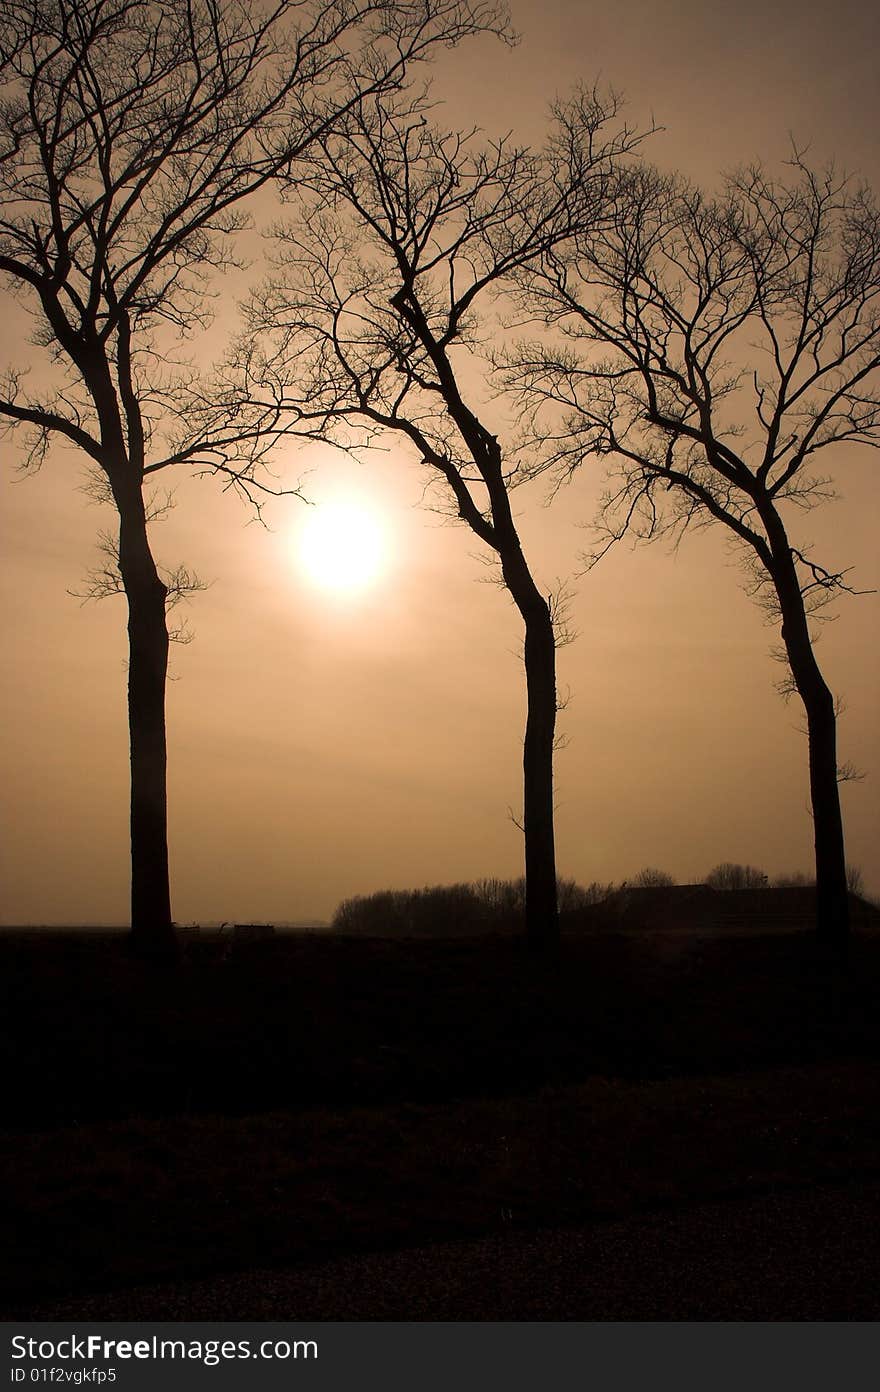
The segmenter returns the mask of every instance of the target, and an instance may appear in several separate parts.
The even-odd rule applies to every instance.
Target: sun
[[[368,588],[377,578],[384,567],[387,553],[386,531],[381,519],[372,508],[358,502],[335,502],[315,505],[308,509],[300,537],[299,558],[305,572],[312,583],[323,589],[343,594],[352,594]]]

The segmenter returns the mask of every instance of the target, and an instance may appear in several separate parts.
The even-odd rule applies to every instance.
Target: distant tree
[[[820,933],[841,944],[847,933],[846,867],[838,785],[835,702],[817,663],[809,620],[826,603],[850,589],[846,570],[828,569],[789,533],[790,517],[830,497],[828,480],[814,470],[820,456],[834,462],[845,444],[880,445],[880,214],[871,191],[847,177],[814,170],[796,152],[787,179],[777,181],[758,166],[730,175],[717,198],[644,166],[624,174],[618,185],[613,226],[590,227],[519,274],[527,312],[556,333],[526,344],[507,363],[506,382],[518,387],[531,436],[545,442],[542,457],[564,479],[595,458],[607,462],[610,480],[600,523],[605,535],[592,560],[627,532],[648,539],[712,523],[720,524],[742,551],[756,596],[780,619],[788,688],[798,692],[806,712]],[[568,122],[574,148],[578,143],[575,121]]]
[[[774,877],[773,886],[778,888],[795,887],[815,887],[815,877],[805,872],[791,872]],[[846,872],[847,887],[850,893],[859,895],[863,894],[864,882],[863,875],[860,867],[847,863]]]
[[[208,325],[210,278],[236,264],[235,235],[246,226],[245,203],[280,172],[287,173],[363,95],[400,86],[409,64],[441,45],[501,24],[493,5],[467,0],[259,0],[6,0],[0,47],[0,274],[34,317],[36,354],[20,354],[0,382],[0,419],[25,433],[27,465],[39,468],[52,442],[71,446],[96,470],[99,491],[118,513],[118,538],[111,542],[109,564],[92,586],[93,593],[124,592],[128,605],[128,703],[131,762],[132,931],[136,943],[153,953],[173,951],[166,826],[166,741],[164,704],[169,634],[165,606],[191,581],[184,571],[163,578],[152,554],[147,528],[153,507],[148,491],[160,472],[186,466],[218,474],[253,500],[269,487],[258,471],[277,424],[277,413],[216,404],[180,355],[180,344]]]
[[[774,877],[772,883],[772,888],[798,888],[815,887],[815,877],[805,872],[796,871],[781,874]]]
[[[483,934],[509,934],[521,931],[525,916],[526,888],[525,879],[507,880],[488,878],[473,883],[435,886],[412,890],[387,890],[346,899],[338,907],[331,922],[334,931],[347,935],[441,937]],[[558,884],[559,911],[574,914],[594,907],[611,896],[612,887],[593,884],[585,888],[570,880],[560,880]]]
[[[572,879],[566,880],[559,879],[558,884],[558,898],[560,913],[572,913],[592,908],[607,901],[614,892],[614,886],[593,881],[587,885],[582,885]]]
[[[646,867],[637,873],[630,883],[635,887],[642,888],[658,888],[674,886],[676,882],[672,876],[666,872],[652,867]]]
[[[862,896],[864,891],[864,878],[861,869],[857,865],[848,864],[846,872],[847,883],[847,887],[850,893],[855,895]]]
[[[768,886],[768,877],[760,870],[751,866],[728,862],[724,862],[713,868],[705,878],[705,883],[713,889],[722,891],[764,888]]]
[[[313,208],[279,233],[279,275],[254,307],[254,327],[274,335],[264,371],[275,396],[288,402],[304,428],[351,440],[340,432],[359,425],[375,437],[400,436],[439,482],[445,505],[473,531],[494,561],[523,622],[527,709],[523,756],[527,937],[535,947],[552,947],[559,936],[553,817],[553,756],[556,713],[554,606],[530,570],[514,517],[510,492],[528,475],[515,464],[498,427],[499,409],[486,407],[486,383],[480,381],[478,356],[488,331],[487,305],[513,271],[544,256],[569,231],[575,207],[583,220],[603,218],[606,189],[614,163],[638,142],[632,131],[616,127],[617,103],[590,96],[579,101],[580,156],[554,146],[543,160],[505,139],[491,145],[430,125],[426,102],[362,102],[316,157]]]
[[[492,880],[471,884],[432,886],[410,890],[386,890],[345,900],[338,906],[332,921],[333,930],[346,935],[388,937],[453,937],[511,928],[511,911],[516,911],[516,886],[510,882]]]
[[[476,882],[474,889],[488,922],[504,922],[509,925],[521,927],[524,922],[525,912],[526,888],[525,879],[507,880],[491,878]]]

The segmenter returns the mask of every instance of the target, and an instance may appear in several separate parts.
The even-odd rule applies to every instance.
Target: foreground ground
[[[498,1233],[479,1239],[343,1257],[292,1269],[263,1269],[200,1280],[149,1285],[96,1296],[64,1300],[29,1311],[37,1319],[151,1320],[396,1321],[625,1320],[877,1320],[880,1315],[880,1182],[876,1181],[736,1197],[581,1226]]]
[[[6,938],[2,944],[8,1115],[0,1141],[5,1267],[0,1295],[6,1314],[164,1317],[271,1318],[876,1318],[876,1224],[880,1175],[880,1025],[877,942],[857,942],[847,967],[833,966],[807,938],[716,941],[670,936],[567,941],[559,963],[538,970],[514,942],[372,943],[305,938],[259,944],[230,956],[201,944],[180,971],[143,973],[113,940]]]

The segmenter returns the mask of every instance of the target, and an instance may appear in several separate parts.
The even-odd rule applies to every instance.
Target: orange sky
[[[402,453],[388,453],[366,467],[319,448],[305,460],[280,459],[281,470],[315,469],[308,484],[316,498],[360,496],[384,514],[389,540],[388,568],[373,588],[344,600],[315,589],[295,562],[303,506],[293,499],[272,506],[266,533],[210,481],[181,481],[176,512],[154,534],[160,559],[189,565],[213,585],[187,608],[196,642],[173,650],[169,699],[169,786],[173,905],[176,920],[326,918],[344,895],[381,888],[521,873],[521,837],[507,813],[519,807],[524,696],[517,613],[473,558],[479,543],[420,508],[421,470]],[[618,880],[651,863],[690,881],[722,859],[748,861],[772,873],[810,867],[811,834],[800,710],[775,695],[774,635],[745,596],[720,534],[687,537],[678,553],[621,548],[576,587],[571,617],[580,637],[560,653],[560,687],[573,697],[560,722],[568,743],[557,763],[559,869],[581,880]],[[597,74],[627,92],[634,121],[664,124],[653,157],[703,179],[743,158],[785,156],[789,129],[820,160],[832,155],[878,184],[877,22],[868,5],[633,3],[614,6],[523,0],[512,8],[524,41],[514,52],[484,40],[439,65],[437,89],[453,101],[448,119],[540,138],[546,100]],[[34,479],[18,477],[7,445],[0,480],[0,587],[4,612],[2,773],[4,830],[0,866],[2,922],[125,922],[128,897],[124,602],[116,599],[82,607],[68,595],[94,561],[94,533],[113,520],[82,498],[76,458],[59,452]],[[841,757],[868,771],[866,781],[843,788],[849,858],[880,893],[879,597],[841,602],[836,622],[823,627],[819,652],[829,684],[847,703],[840,730]],[[836,476],[842,501],[797,521],[797,538],[814,541],[829,568],[856,565],[855,584],[879,588],[877,461],[870,451],[843,453]],[[585,474],[547,510],[539,488],[516,496],[527,552],[545,589],[575,571],[598,482]]]

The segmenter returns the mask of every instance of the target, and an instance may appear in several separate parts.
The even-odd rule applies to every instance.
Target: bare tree
[[[772,881],[772,887],[781,889],[794,888],[815,888],[815,878],[810,873],[799,871],[785,872],[774,877]]]
[[[558,936],[553,804],[553,750],[557,708],[553,606],[532,573],[522,547],[511,505],[511,492],[528,475],[507,457],[498,425],[499,409],[487,409],[479,356],[488,328],[487,301],[513,271],[546,253],[570,229],[573,206],[600,216],[611,168],[637,141],[631,132],[616,125],[616,103],[590,95],[579,102],[583,154],[553,148],[545,161],[507,141],[482,144],[473,135],[442,131],[429,122],[427,101],[362,103],[335,137],[323,143],[314,181],[315,204],[309,216],[279,232],[281,272],[254,307],[254,327],[272,331],[262,375],[296,412],[299,425],[351,440],[352,424],[375,436],[401,435],[439,484],[440,505],[465,523],[486,547],[522,618],[528,707],[523,752],[527,938],[536,948],[552,947]]]
[[[137,944],[159,954],[173,949],[167,849],[165,695],[168,641],[166,604],[181,587],[162,578],[149,546],[147,490],[159,472],[187,465],[218,474],[256,501],[269,486],[259,471],[278,417],[212,401],[180,356],[180,344],[209,324],[208,289],[215,273],[236,265],[235,236],[246,227],[245,203],[280,172],[289,175],[297,162],[363,94],[401,86],[410,63],[468,34],[504,25],[493,5],[473,0],[187,0],[7,0],[0,53],[0,272],[35,318],[38,358],[11,364],[0,387],[0,418],[26,432],[26,463],[38,468],[52,441],[71,446],[91,464],[118,514],[118,586],[112,564],[102,592],[122,587],[128,604],[131,777],[132,931]]]
[[[676,882],[673,876],[662,870],[652,867],[646,867],[637,873],[632,880],[632,886],[639,888],[665,888],[674,886]]]
[[[780,621],[789,686],[798,693],[806,710],[820,933],[838,944],[847,936],[846,864],[839,797],[835,702],[817,663],[809,620],[850,586],[846,571],[827,568],[789,534],[791,516],[832,496],[829,481],[816,470],[820,455],[831,463],[846,444],[880,444],[880,217],[870,190],[831,170],[819,173],[795,153],[787,178],[777,182],[757,166],[731,176],[717,198],[646,168],[630,172],[619,184],[613,225],[588,230],[521,278],[523,299],[546,332],[507,363],[507,383],[517,385],[534,433],[545,442],[541,462],[555,466],[561,481],[598,456],[610,470],[595,558],[627,531],[643,538],[680,534],[691,526],[716,523],[724,527],[745,556],[753,592]]]
[[[860,867],[848,863],[846,871],[847,887],[850,894],[863,897],[864,893],[864,877]]]
[[[764,888],[768,886],[768,877],[764,872],[752,866],[729,862],[717,864],[706,876],[705,883],[713,889],[721,891]]]

